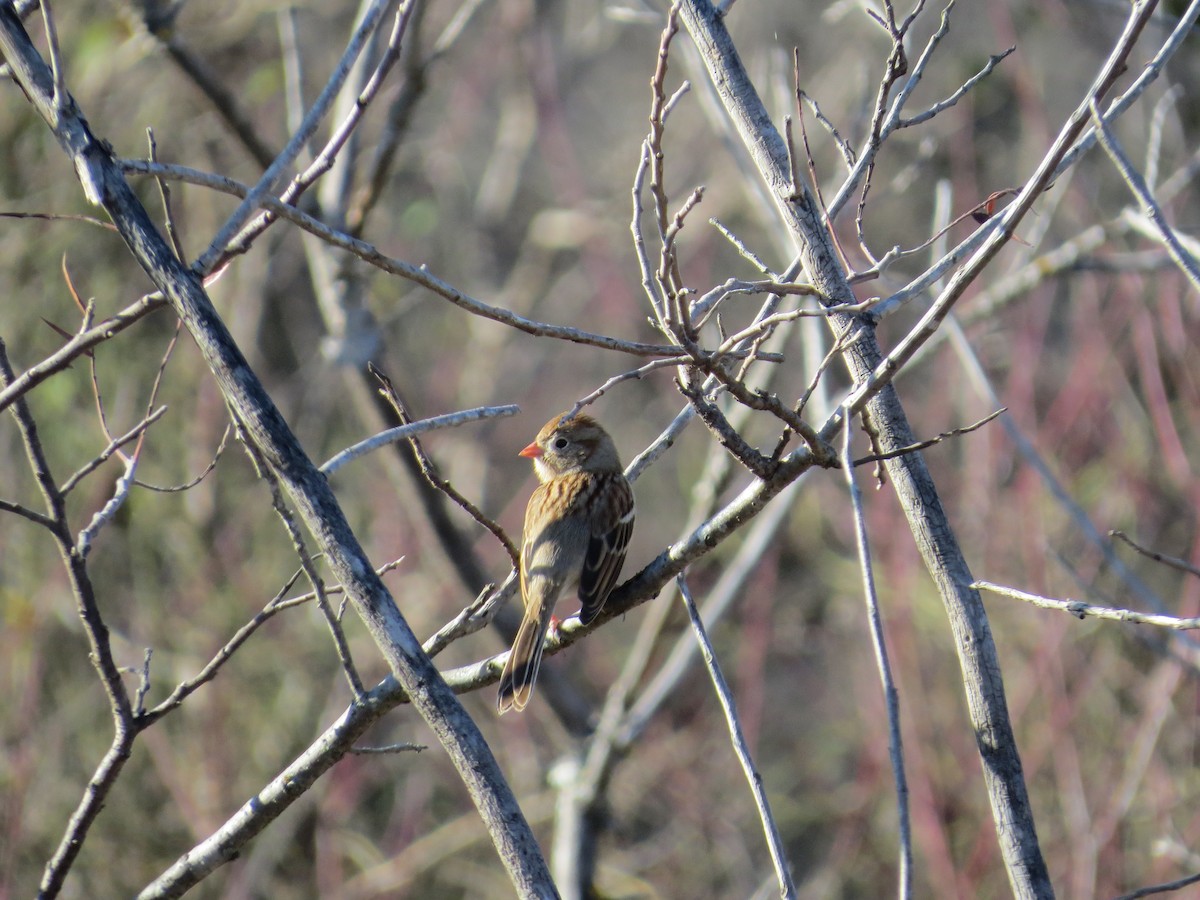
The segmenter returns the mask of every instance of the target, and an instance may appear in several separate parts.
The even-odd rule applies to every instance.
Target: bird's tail
[[[547,615],[538,617],[525,615],[501,674],[497,702],[498,712],[502,714],[510,710],[522,711],[529,702],[540,667],[545,636],[551,618]]]

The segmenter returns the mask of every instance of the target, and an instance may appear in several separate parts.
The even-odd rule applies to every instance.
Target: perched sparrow
[[[579,618],[586,624],[596,617],[616,582],[626,554],[634,519],[634,500],[613,441],[603,428],[587,415],[578,414],[565,422],[562,414],[550,420],[519,455],[531,459],[540,484],[531,497],[526,510],[520,568],[520,582],[525,614],[500,678],[497,706],[500,713],[524,709],[530,698],[541,662],[543,645],[556,601],[564,591],[578,586]]]

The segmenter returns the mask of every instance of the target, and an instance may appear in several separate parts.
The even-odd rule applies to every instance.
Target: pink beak
[[[519,452],[518,456],[533,459],[539,458],[544,455],[544,450],[535,443],[531,443]]]

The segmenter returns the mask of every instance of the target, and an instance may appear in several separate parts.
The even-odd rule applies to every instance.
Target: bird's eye
[[[565,449],[568,445],[568,440],[564,437],[559,436],[554,442],[554,447],[559,450]]]

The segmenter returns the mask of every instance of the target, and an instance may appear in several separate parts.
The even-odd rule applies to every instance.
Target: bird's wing
[[[581,603],[579,617],[584,624],[591,622],[600,612],[620,573],[626,554],[633,528],[635,510],[632,492],[624,478],[619,478],[615,494],[618,499],[608,520],[599,524],[599,530],[590,537],[581,572],[578,595]]]

